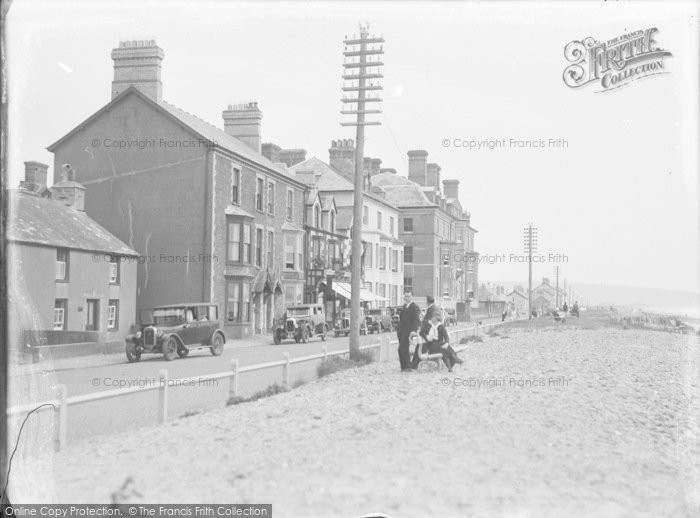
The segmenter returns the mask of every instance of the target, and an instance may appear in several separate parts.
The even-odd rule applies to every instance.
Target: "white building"
[[[399,210],[384,199],[380,190],[364,193],[362,232],[364,251],[362,258],[363,286],[366,290],[363,300],[373,307],[380,307],[400,304],[403,290],[403,243],[398,238]],[[342,172],[317,158],[313,157],[289,168],[289,172],[295,175],[296,179],[318,190],[320,195],[332,194],[337,213],[336,229],[350,238],[353,224],[353,211],[354,185]],[[344,278],[345,282],[349,282],[349,278]]]

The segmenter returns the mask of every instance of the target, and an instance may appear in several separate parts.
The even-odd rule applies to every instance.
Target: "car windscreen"
[[[287,311],[288,316],[291,317],[307,316],[310,315],[310,309],[308,308],[289,308]]]
[[[150,323],[156,325],[168,326],[173,325],[177,325],[185,320],[184,308],[156,308],[156,309],[142,311],[141,323]],[[143,313],[146,311],[150,312],[150,318],[145,320],[143,318]]]

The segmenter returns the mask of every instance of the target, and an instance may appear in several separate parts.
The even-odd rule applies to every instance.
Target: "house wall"
[[[389,206],[369,197],[364,197],[363,203],[368,209],[368,218],[367,223],[362,225],[362,238],[368,246],[372,246],[372,263],[370,267],[366,260],[363,272],[365,285],[374,293],[381,295],[378,284],[386,285],[385,291],[386,305],[392,305],[392,292],[395,287],[397,305],[402,304],[404,265],[401,259],[404,245],[399,238],[399,227],[400,213],[398,209]],[[353,202],[353,193],[349,191],[333,192],[338,210],[352,210]],[[387,269],[379,269],[379,259],[377,253],[377,246],[387,248]],[[394,250],[398,253],[397,273],[391,270],[391,255]],[[390,233],[390,217],[394,218],[393,239],[389,239]],[[377,212],[382,212],[382,223],[379,229]],[[352,237],[348,228],[348,238]]]
[[[75,250],[69,250],[68,280],[64,281],[55,280],[56,248],[18,243],[10,243],[8,248],[9,260],[9,272],[16,290],[20,290],[26,301],[33,307],[37,320],[34,324],[36,330],[53,330],[54,307],[56,299],[67,299],[66,318],[66,331],[84,331],[86,323],[86,299],[99,299],[98,326],[97,330],[100,334],[100,343],[96,345],[96,352],[103,352],[105,346],[116,343],[121,344],[136,322],[136,258],[125,258],[120,264],[120,281],[118,285],[109,284],[110,263],[105,258],[103,253]],[[108,303],[111,298],[119,300],[118,320],[117,329],[107,330]]]
[[[216,152],[212,161],[213,179],[213,223],[212,256],[217,259],[212,262],[212,301],[218,303],[223,316],[226,308],[226,281],[253,282],[260,271],[269,271],[280,280],[282,292],[276,295],[251,294],[251,321],[224,325],[227,337],[238,338],[271,331],[271,317],[281,316],[284,310],[284,293],[287,288],[293,289],[298,302],[302,302],[304,277],[303,263],[298,270],[284,270],[285,222],[299,227],[303,244],[304,204],[304,191],[300,186],[242,162],[234,157],[222,152]],[[225,216],[225,208],[231,206],[232,172],[234,168],[241,170],[240,199],[236,207],[253,216],[253,230],[251,238],[251,264],[227,263],[227,222],[230,217]],[[255,231],[258,227],[263,230],[262,267],[255,266]],[[264,185],[263,212],[256,209],[257,178],[263,179]],[[273,264],[267,265],[267,231],[274,231]],[[272,215],[267,212],[268,183],[274,183],[274,210]],[[293,212],[291,222],[286,219],[287,189],[293,192]],[[306,251],[302,250],[305,262]]]
[[[139,253],[137,296],[136,304],[138,308],[185,301],[208,301],[209,251],[205,240],[207,220],[205,212],[205,168],[207,157],[207,147],[198,143],[190,147],[192,135],[136,95],[128,95],[104,114],[61,143],[55,150],[54,164],[55,180],[62,164],[70,163],[76,172],[76,180],[86,187],[85,209],[89,216]]]
[[[404,268],[404,276],[412,278],[412,292],[418,304],[424,304],[428,295],[439,297],[439,285],[436,281],[440,276],[439,266],[440,240],[435,231],[435,209],[431,208],[406,208],[402,210],[399,226],[399,237],[404,243],[404,249],[409,246],[413,246],[413,263],[405,263]],[[413,218],[413,232],[404,232],[404,218]]]

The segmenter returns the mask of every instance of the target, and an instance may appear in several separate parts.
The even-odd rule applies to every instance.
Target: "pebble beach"
[[[276,396],[172,420],[159,427],[135,429],[132,433],[101,436],[70,447],[54,456],[54,477],[58,501],[96,503],[157,503],[271,503],[275,517],[357,517],[377,511],[393,517],[421,517],[700,516],[699,356],[698,337],[663,332],[589,325],[582,320],[530,328],[527,323],[506,327],[466,346],[462,369],[401,373],[396,360],[338,372]]]

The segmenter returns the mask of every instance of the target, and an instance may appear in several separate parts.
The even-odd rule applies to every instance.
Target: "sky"
[[[698,291],[698,4],[691,2],[566,3],[510,2],[279,2],[81,2],[14,0],[8,16],[8,65],[10,104],[9,178],[12,186],[23,177],[23,161],[36,160],[53,165],[53,156],[44,149],[109,101],[113,67],[110,52],[122,40],[155,39],[165,54],[162,73],[164,99],[222,128],[221,113],[227,105],[256,99],[263,112],[262,139],[287,148],[302,148],[327,162],[331,139],[354,138],[354,129],[340,126],[343,38],[358,32],[358,22],[369,23],[371,33],[385,37],[381,126],[367,128],[365,154],[406,175],[408,150],[423,148],[442,169],[442,178],[460,179],[460,198],[478,232],[474,246],[482,255],[480,279],[527,280],[527,264],[522,262],[524,226],[531,222],[538,228],[538,248],[544,259],[533,266],[534,278],[553,277],[556,265],[569,282],[605,284]],[[673,54],[665,60],[667,73],[642,80],[613,92],[597,93],[592,86],[572,90],[561,79],[567,63],[563,49],[569,42],[590,36],[601,41],[655,26],[657,44]],[[453,144],[457,140],[531,140],[565,139],[568,147],[470,149]]]

